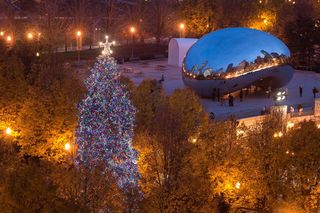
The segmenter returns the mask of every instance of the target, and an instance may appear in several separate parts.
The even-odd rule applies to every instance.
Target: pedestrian
[[[290,109],[290,116],[293,117],[294,111],[295,111],[293,106],[291,104],[289,111]]]
[[[213,121],[215,118],[215,114],[212,112],[210,112],[209,119]]]
[[[270,85],[269,87],[268,85],[268,92],[267,90],[268,96],[269,100],[270,99],[272,90]]]
[[[288,90],[289,89],[285,88],[285,100],[288,100]]]
[[[261,115],[265,115],[266,113],[266,107],[264,106],[261,111]]]
[[[233,108],[234,104],[234,98],[232,94],[231,96],[231,105]]]
[[[312,91],[313,91],[314,100],[316,98],[317,88],[315,86]]]
[[[162,73],[161,79],[158,81],[161,86],[164,81],[164,75]]]
[[[212,100],[215,101],[216,101],[216,91],[217,91],[215,87],[213,90],[212,96]]]
[[[303,95],[303,90],[302,86],[299,86],[299,94],[301,98]]]
[[[220,88],[218,88],[217,91],[217,99],[219,103],[220,101],[220,97],[221,99],[220,92]]]
[[[240,92],[239,97],[240,95],[240,102],[243,102],[243,94],[244,96],[243,91],[241,88]]]
[[[233,101],[233,97],[230,93],[228,96],[228,98],[229,106],[232,107],[234,106]]]

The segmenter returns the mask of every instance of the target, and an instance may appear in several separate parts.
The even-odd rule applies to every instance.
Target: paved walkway
[[[130,62],[120,65],[123,75],[130,77],[135,84],[140,84],[145,79],[155,79],[160,80],[163,74],[165,79],[163,86],[167,94],[171,94],[177,88],[183,88],[185,87],[182,81],[181,73],[181,69],[179,68],[167,65],[167,59],[158,59],[160,60],[144,61]],[[243,103],[239,101],[239,98],[235,98],[234,107],[229,107],[226,102],[224,107],[219,102],[214,102],[210,99],[201,99],[204,107],[208,112],[214,112],[217,119],[223,119],[228,117],[233,114],[238,118],[244,118],[259,115],[261,110],[265,106],[269,107],[275,103],[272,99],[268,99],[266,95],[262,91],[245,96]],[[283,102],[282,104],[293,105],[297,112],[297,105],[301,103],[304,107],[304,111],[311,111],[313,104],[313,95],[312,91],[313,87],[320,88],[320,74],[308,71],[296,71],[292,80],[287,86],[288,92],[288,100]],[[299,98],[299,86],[303,86],[303,97]]]

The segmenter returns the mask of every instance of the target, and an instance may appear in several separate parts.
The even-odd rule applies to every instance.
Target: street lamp
[[[33,40],[33,36],[34,38],[33,33],[29,32],[28,34],[27,32],[27,37],[29,40]]]
[[[280,138],[284,135],[283,134],[280,130],[280,132],[274,133],[273,137],[276,138]]]
[[[134,35],[136,31],[135,27],[131,26],[130,28],[130,32],[132,36],[132,41],[131,48],[132,46],[131,51],[131,57],[133,60],[134,55],[133,55],[134,41]]]
[[[186,27],[184,23],[181,23],[179,24],[180,38],[184,38],[185,36],[185,29]]]
[[[82,33],[79,29],[76,33],[77,43],[78,58],[78,66],[80,63],[80,52],[82,48]]]
[[[72,148],[71,147],[70,143],[66,143],[64,147],[65,150],[68,151]]]
[[[3,32],[5,31],[0,31],[0,36],[3,37],[5,33]]]
[[[238,181],[235,185],[236,190],[237,189],[240,189],[241,187],[241,183],[239,182]]]
[[[13,36],[8,35],[6,38],[6,40],[10,47],[12,44],[13,38],[11,37]]]
[[[6,134],[8,135],[12,135],[12,131],[13,132],[11,128],[9,126],[5,131]]]

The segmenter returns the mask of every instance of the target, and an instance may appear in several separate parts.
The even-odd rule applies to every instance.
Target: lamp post
[[[77,45],[78,59],[78,66],[80,63],[80,52],[82,48],[82,33],[81,31],[77,31],[76,35],[77,41]]]
[[[180,23],[179,26],[180,38],[184,38],[185,36],[185,27],[186,27],[184,23]]]
[[[135,27],[131,26],[133,27],[130,27],[130,32],[132,36],[131,52],[131,58],[135,57],[134,56],[133,50],[134,46],[134,35],[136,31]]]

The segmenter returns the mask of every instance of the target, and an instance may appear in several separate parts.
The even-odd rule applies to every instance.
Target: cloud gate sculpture
[[[287,46],[279,39],[265,32],[247,28],[227,28],[207,34],[195,43],[189,50],[184,60],[182,70],[183,80],[186,86],[190,87],[196,91],[201,97],[211,97],[214,89],[219,89],[221,95],[230,93],[252,85],[268,88],[277,88],[285,86],[292,78],[294,70],[289,64],[291,54]]]

